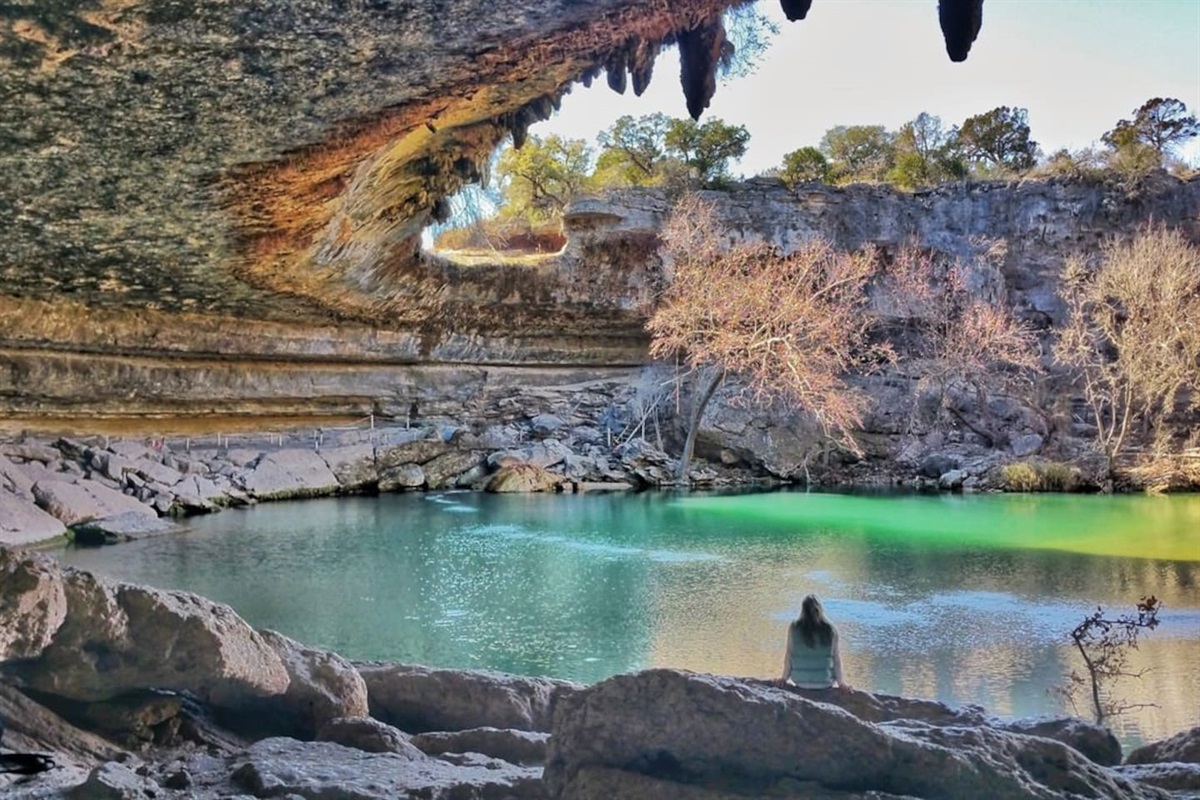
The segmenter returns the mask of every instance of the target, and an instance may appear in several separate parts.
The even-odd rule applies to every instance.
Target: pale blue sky
[[[1047,151],[1088,146],[1150,97],[1161,96],[1183,99],[1193,113],[1200,113],[1200,0],[985,0],[983,29],[965,63],[953,64],[945,54],[937,19],[936,0],[815,0],[807,20],[789,23],[782,17],[777,0],[760,0],[760,8],[782,28],[753,75],[722,83],[704,119],[714,116],[748,127],[752,135],[748,153],[734,169],[750,176],[781,163],[783,153],[818,142],[826,129],[838,124],[882,124],[893,130],[923,110],[938,115],[947,126],[1000,105],[1028,107],[1033,138]],[[590,139],[622,114],[638,115],[660,111],[672,116],[687,116],[678,79],[678,61],[674,51],[659,58],[653,83],[641,98],[615,95],[601,77],[589,91],[577,84],[554,119],[533,127],[532,132]],[[1183,155],[1191,164],[1200,166],[1200,141],[1194,140]]]

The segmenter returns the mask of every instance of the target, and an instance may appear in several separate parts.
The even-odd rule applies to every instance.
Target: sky
[[[775,0],[760,0],[759,9],[781,29],[751,75],[722,82],[702,121],[714,117],[746,126],[752,134],[748,152],[732,170],[748,177],[781,164],[784,153],[819,142],[824,132],[835,125],[882,124],[892,131],[924,110],[940,117],[946,127],[1001,105],[1027,107],[1032,136],[1047,154],[1063,147],[1075,150],[1097,143],[1101,135],[1151,97],[1176,97],[1200,115],[1200,0],[985,0],[983,28],[966,62],[955,64],[946,56],[937,17],[937,0],[815,0],[806,21],[787,22]],[[530,129],[542,137],[551,133],[591,140],[623,114],[640,115],[658,111],[681,118],[687,115],[678,79],[678,60],[674,50],[659,57],[652,84],[641,98],[613,93],[602,76],[589,90],[576,85],[555,117]],[[1194,140],[1182,154],[1191,165],[1200,167],[1200,140]]]

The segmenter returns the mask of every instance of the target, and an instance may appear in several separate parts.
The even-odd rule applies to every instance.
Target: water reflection
[[[981,704],[998,713],[1025,715],[1057,710],[1048,688],[1062,684],[1073,663],[1064,634],[1097,604],[1122,609],[1145,593],[1156,593],[1166,603],[1162,626],[1147,637],[1130,666],[1153,668],[1144,679],[1120,687],[1127,700],[1159,703],[1120,721],[1127,741],[1168,735],[1200,721],[1200,603],[1196,583],[1200,560],[1200,498],[872,498],[778,494],[720,498],[640,496],[491,496],[457,492],[268,505],[196,520],[191,533],[95,551],[64,551],[63,560],[130,580],[192,590],[231,604],[252,623],[358,658],[382,658],[444,666],[470,666],[591,681],[645,666],[669,666],[731,674],[773,676],[780,671],[784,630],[806,592],[818,592],[843,633],[847,678],[861,688]],[[1130,558],[1132,549],[1171,557]]]

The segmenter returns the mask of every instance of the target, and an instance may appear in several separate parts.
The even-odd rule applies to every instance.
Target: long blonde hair
[[[801,639],[807,647],[816,647],[818,642],[824,646],[831,644],[835,631],[834,627],[825,617],[822,605],[816,595],[810,594],[803,598],[800,615],[792,624],[792,629],[798,633]]]

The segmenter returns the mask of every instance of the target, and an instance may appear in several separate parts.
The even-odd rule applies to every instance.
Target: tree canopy
[[[501,153],[495,170],[501,183],[503,200],[501,213],[514,217],[521,216],[536,221],[560,214],[573,197],[580,193],[589,177],[593,151],[583,139],[568,139],[552,134],[544,139],[532,134],[520,149],[508,146]]]
[[[1018,172],[1022,172],[1032,168],[1037,162],[1037,143],[1030,138],[1027,109],[1001,106],[984,113],[967,118],[957,132],[958,145],[968,157],[988,168]]]
[[[1117,151],[1136,142],[1153,148],[1161,158],[1168,155],[1179,146],[1200,134],[1200,122],[1194,114],[1189,113],[1186,106],[1182,101],[1172,98],[1152,98],[1134,111],[1133,119],[1121,119],[1113,129],[1104,134],[1103,141]]]
[[[751,136],[744,126],[728,124],[718,118],[713,118],[701,124],[689,119],[670,119],[663,141],[668,152],[690,168],[701,185],[710,186],[729,180],[729,162],[744,155]]]

